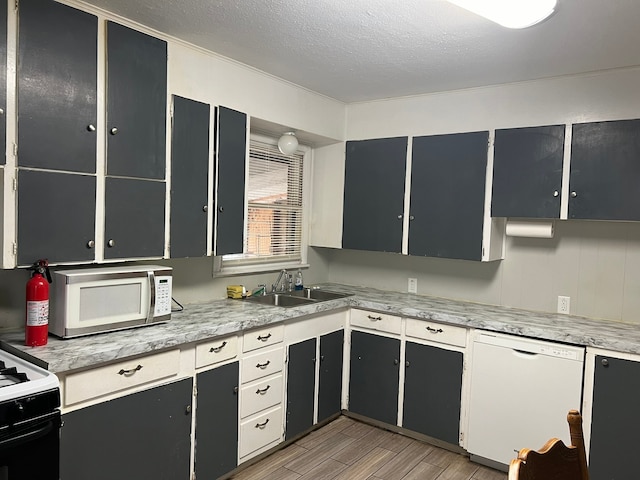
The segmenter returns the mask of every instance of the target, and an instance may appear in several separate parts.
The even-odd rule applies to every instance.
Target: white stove
[[[47,391],[59,389],[59,381],[56,375],[23,359],[4,350],[0,350],[0,404],[18,398],[35,395]]]

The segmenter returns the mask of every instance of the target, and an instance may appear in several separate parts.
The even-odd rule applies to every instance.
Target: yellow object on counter
[[[247,295],[246,294],[245,286],[241,285],[231,285],[227,286],[227,296],[228,298],[237,299],[242,298]]]

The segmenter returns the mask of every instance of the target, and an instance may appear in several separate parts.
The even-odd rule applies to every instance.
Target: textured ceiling
[[[545,22],[525,30],[507,30],[442,0],[99,0],[88,0],[89,3],[330,97],[346,102],[353,102],[513,82],[606,69],[640,65],[640,0],[560,0],[557,12]]]

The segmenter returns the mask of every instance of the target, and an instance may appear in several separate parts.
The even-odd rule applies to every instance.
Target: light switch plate
[[[417,278],[408,278],[408,293],[417,293]]]

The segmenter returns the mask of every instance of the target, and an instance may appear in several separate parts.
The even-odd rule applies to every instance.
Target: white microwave
[[[68,338],[165,322],[171,318],[172,292],[172,268],[153,265],[109,267],[54,271],[51,295],[51,312],[49,324],[49,332],[61,338]]]

